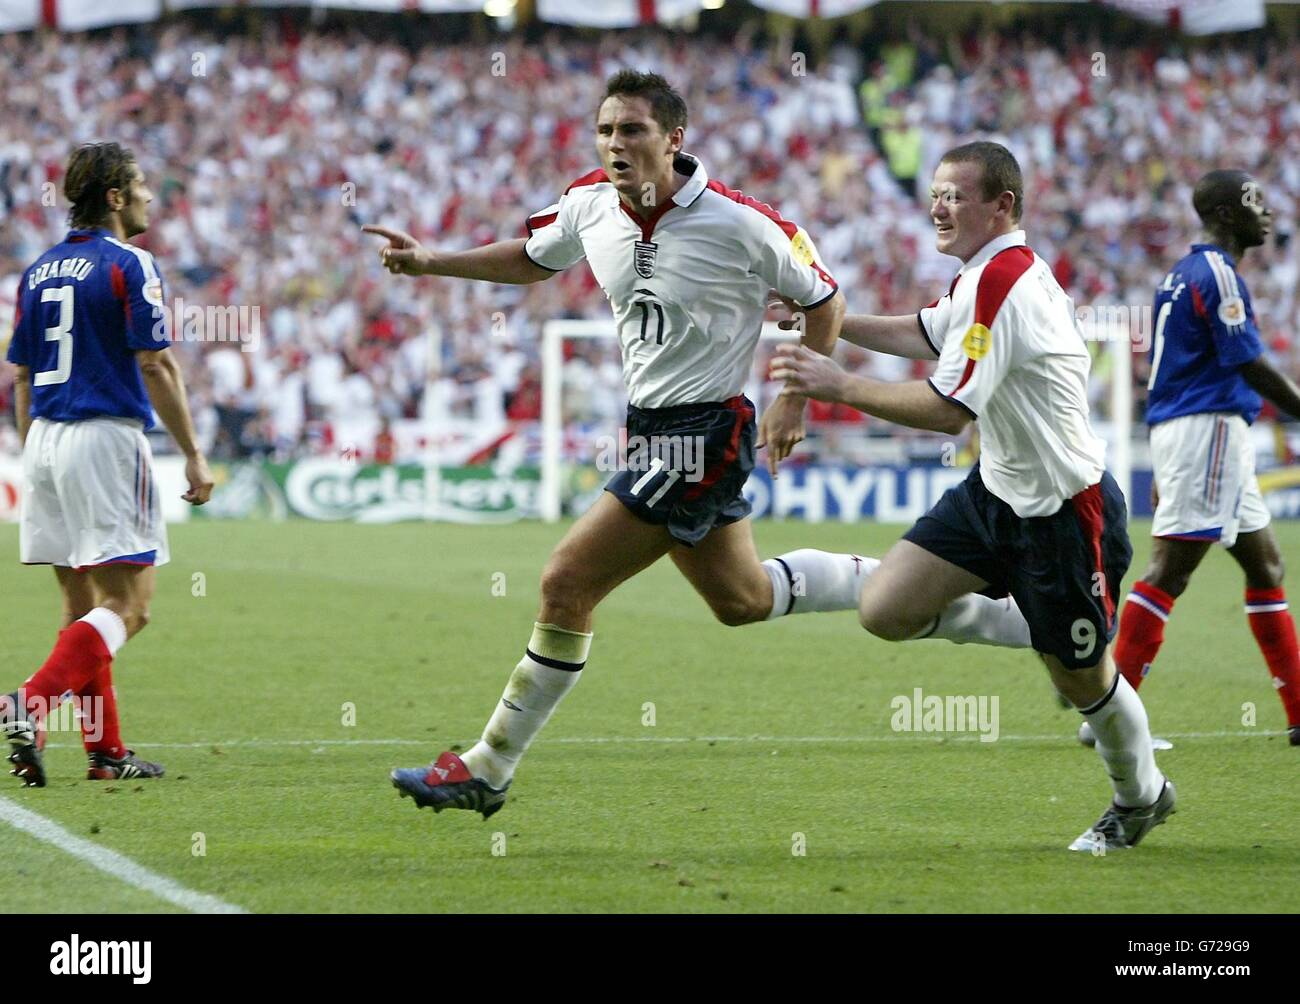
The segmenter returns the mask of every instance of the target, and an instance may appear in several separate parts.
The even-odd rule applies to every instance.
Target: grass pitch
[[[390,787],[387,772],[476,739],[526,641],[535,611],[537,573],[563,528],[528,523],[505,527],[287,523],[192,524],[172,530],[173,563],[161,570],[152,626],[121,653],[115,668],[126,741],[168,768],[161,782],[88,783],[76,735],[52,734],[47,789],[0,788],[5,797],[190,888],[258,912],[490,911],[1215,912],[1291,911],[1300,881],[1298,750],[1287,747],[1281,709],[1243,615],[1241,575],[1226,554],[1212,553],[1175,611],[1159,661],[1142,692],[1157,733],[1175,737],[1160,763],[1179,786],[1179,812],[1135,851],[1098,859],[1064,850],[1105,808],[1110,791],[1098,757],[1073,743],[1078,716],[1058,708],[1045,673],[1031,655],[934,641],[893,646],[867,637],[850,614],[807,616],[731,630],[718,624],[667,560],[616,591],[599,611],[589,668],[525,760],[505,809],[486,823],[470,813],[417,811]],[[31,909],[69,912],[167,910],[168,904],[0,822],[0,848]],[[7,688],[39,666],[54,640],[58,605],[52,574],[0,564],[8,627],[2,644]],[[891,700],[924,694],[998,697],[1000,736],[893,732]],[[882,554],[903,527],[762,522],[755,529],[764,556],[803,546]],[[1300,527],[1278,525],[1284,553],[1300,553]],[[1146,559],[1148,526],[1136,524],[1134,577]],[[16,528],[1,527],[0,555],[16,555]]]

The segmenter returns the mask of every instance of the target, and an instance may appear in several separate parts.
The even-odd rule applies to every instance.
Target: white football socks
[[[808,549],[802,549],[762,562],[773,587],[773,605],[768,620],[793,613],[857,610],[863,585],[880,564],[880,559]],[[938,618],[937,624],[931,624],[916,635],[914,639],[937,638],[959,643],[973,643],[1012,648],[1030,648],[1031,644],[1028,624],[1011,597],[996,600],[976,594],[968,594],[951,603]]]
[[[485,727],[480,741],[460,757],[470,772],[498,790],[509,783],[522,756],[566,693],[576,684],[589,653],[593,634],[571,631],[549,624],[536,623],[524,656],[513,671],[502,697]]]
[[[972,592],[961,597],[944,609],[933,624],[914,636],[912,640],[939,638],[959,644],[970,643],[1012,648],[1032,648],[1029,626],[1014,600],[1010,596],[997,600]]]
[[[800,549],[762,563],[772,582],[774,602],[768,620],[791,613],[857,610],[861,589],[867,578],[881,563],[878,559],[846,554],[838,554],[809,549]]]
[[[1137,693],[1120,673],[1116,673],[1116,681],[1108,695],[1091,707],[1081,711],[1096,736],[1096,750],[1101,755],[1113,784],[1116,804],[1126,808],[1150,806],[1158,799],[1164,779],[1155,762],[1146,711]]]

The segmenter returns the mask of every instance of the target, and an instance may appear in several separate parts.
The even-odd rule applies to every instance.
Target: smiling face
[[[930,214],[936,229],[936,247],[942,253],[954,256],[965,262],[975,255],[988,241],[1018,228],[1018,221],[1013,218],[1015,198],[1010,191],[999,193],[990,201],[984,201],[982,189],[982,168],[980,164],[966,161],[946,162],[938,164],[930,190]]]
[[[672,163],[682,145],[684,129],[679,126],[666,134],[653,116],[650,102],[638,96],[613,95],[603,100],[597,116],[596,145],[602,167],[624,201],[633,209],[651,208],[672,194]]]

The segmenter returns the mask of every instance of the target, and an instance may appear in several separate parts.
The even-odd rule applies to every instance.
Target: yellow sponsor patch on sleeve
[[[983,359],[988,353],[991,347],[991,334],[988,328],[982,324],[976,323],[970,327],[963,338],[962,345],[966,356],[970,359],[976,361]]]
[[[797,261],[806,266],[810,266],[814,260],[815,256],[811,240],[803,229],[799,229],[791,240],[792,253]]]

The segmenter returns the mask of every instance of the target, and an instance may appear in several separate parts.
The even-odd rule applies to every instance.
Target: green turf
[[[1243,617],[1240,577],[1227,555],[1213,553],[1176,611],[1158,667],[1143,691],[1157,732],[1187,734],[1160,761],[1179,786],[1179,812],[1135,851],[1098,860],[1063,850],[1105,806],[1110,792],[1097,756],[1072,743],[1078,716],[1058,709],[1044,673],[1031,655],[937,642],[891,645],[866,637],[851,615],[818,615],[737,629],[719,626],[667,561],[619,589],[600,610],[590,668],[524,762],[508,806],[487,824],[471,814],[418,812],[389,786],[387,772],[477,736],[524,644],[535,610],[537,573],[561,529],[532,523],[494,529],[444,525],[357,526],[290,523],[191,524],[172,531],[174,562],[160,572],[152,626],[120,655],[115,669],[127,740],[167,764],[164,781],[110,785],[86,783],[75,736],[53,734],[48,789],[0,788],[0,794],[191,888],[258,911],[1290,911],[1299,885],[1297,751],[1286,746],[1281,710]],[[17,860],[32,909],[159,910],[166,905],[0,823],[5,863]],[[6,562],[0,569],[10,628],[2,644],[11,684],[40,663],[53,640],[58,604],[52,575]],[[890,700],[919,686],[927,693],[999,697],[1000,741],[892,732]],[[806,546],[881,554],[901,527],[759,523],[762,554]],[[1300,527],[1279,526],[1284,552],[1300,552]],[[0,527],[0,555],[16,553],[16,530]],[[1148,528],[1134,526],[1139,571]],[[1257,726],[1242,727],[1245,703],[1257,706]],[[356,706],[356,725],[343,725],[346,703]],[[655,725],[643,725],[646,702],[654,703]]]

